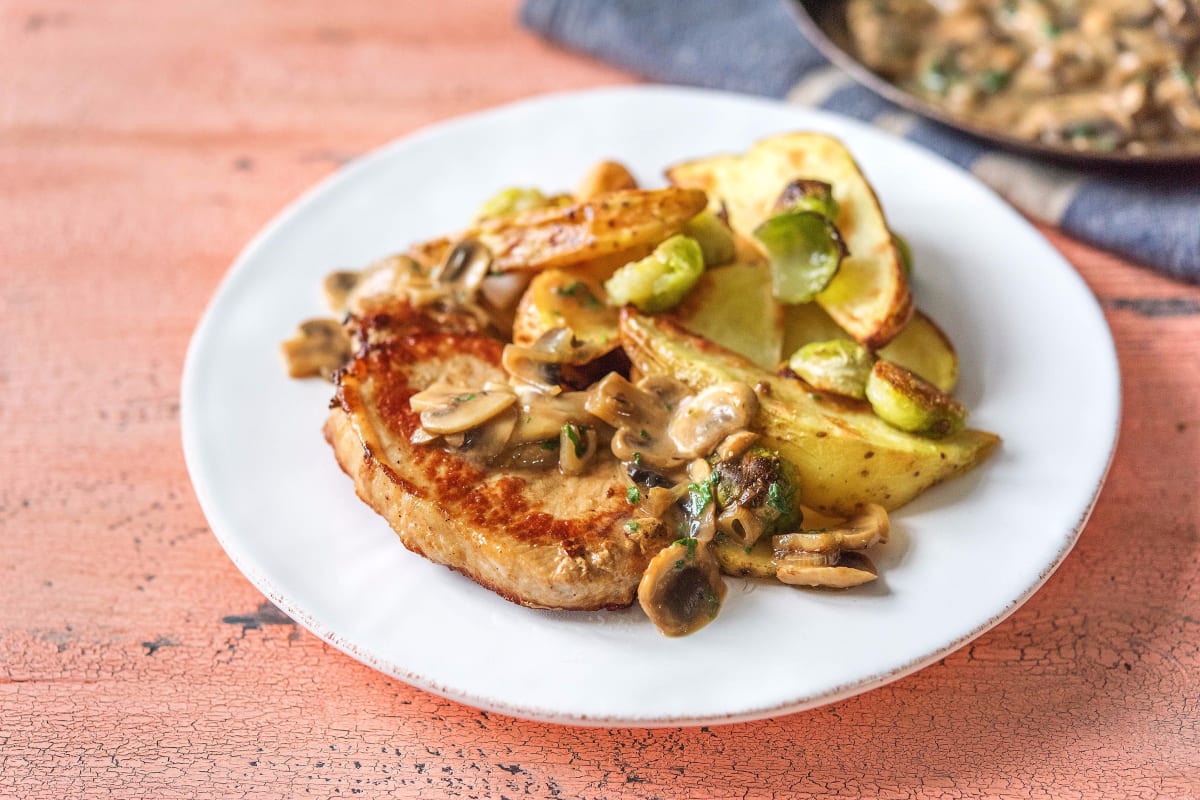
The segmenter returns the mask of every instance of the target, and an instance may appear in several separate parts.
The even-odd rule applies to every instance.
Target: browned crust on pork
[[[341,467],[354,481],[358,495],[392,526],[407,549],[454,569],[513,602],[532,607],[590,610],[629,606],[647,562],[666,542],[624,529],[633,509],[627,502],[620,465],[608,453],[586,475],[566,478],[555,472],[486,470],[435,445],[413,446],[409,440],[420,420],[408,405],[411,396],[443,373],[481,382],[500,378],[500,342],[477,335],[421,334],[365,346],[338,377],[338,392],[324,430]]]

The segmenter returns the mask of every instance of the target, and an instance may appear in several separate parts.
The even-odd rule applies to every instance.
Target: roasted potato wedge
[[[935,386],[943,392],[952,393],[957,385],[959,369],[957,353],[951,341],[932,319],[918,310],[909,323],[893,341],[877,352],[878,356],[907,369]]]
[[[826,341],[842,338],[853,339],[825,311],[821,306],[814,302],[800,305],[782,305],[781,311],[783,324],[783,343],[782,352],[785,359],[805,345],[815,342]]]
[[[772,296],[770,271],[762,260],[746,263],[738,263],[706,271],[674,313],[682,325],[691,331],[705,337],[767,369],[773,368],[780,360],[782,339],[782,310]]]
[[[657,190],[629,190],[612,192],[566,206],[541,208],[483,221],[463,234],[461,238],[476,238],[490,249],[494,257],[493,272],[533,271],[577,265],[612,254],[654,245],[679,232],[684,223],[706,208],[707,198],[703,192],[695,189],[668,188]]]
[[[1000,442],[994,434],[969,429],[937,441],[899,431],[877,417],[865,403],[818,395],[798,380],[775,376],[733,352],[688,332],[671,319],[642,315],[627,307],[621,311],[620,330],[622,344],[634,367],[643,375],[669,374],[696,390],[727,380],[741,381],[757,388],[761,407],[753,429],[763,432],[763,445],[777,451],[797,466],[802,503],[824,513],[849,516],[870,502],[891,510],[903,505],[931,486],[982,461]]]
[[[741,235],[749,238],[756,227],[770,217],[781,193],[795,178],[814,179],[830,183],[840,211],[835,222],[850,252],[831,283],[815,299],[844,330],[869,349],[881,348],[899,333],[912,314],[911,294],[890,232],[876,196],[851,155],[839,141],[827,135],[815,133],[794,133],[763,139],[742,156],[719,156],[684,163],[667,170],[667,176],[673,185],[704,190],[714,204],[725,202],[732,227]]]
[[[632,190],[639,188],[636,179],[622,163],[606,160],[597,163],[585,176],[581,182],[576,192],[576,197],[580,200],[589,200],[601,195],[615,191]]]

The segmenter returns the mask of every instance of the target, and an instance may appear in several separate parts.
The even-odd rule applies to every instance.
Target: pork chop
[[[458,571],[509,600],[530,607],[590,610],[628,606],[633,600],[640,579],[650,559],[667,544],[664,535],[626,529],[633,508],[627,500],[625,472],[611,452],[601,452],[584,475],[565,477],[556,469],[496,469],[434,443],[415,445],[409,439],[419,427],[419,415],[410,408],[410,396],[438,381],[468,389],[507,379],[500,365],[503,343],[479,334],[420,332],[400,337],[362,335],[363,345],[342,371],[324,432],[342,468],[354,481],[358,496],[385,518],[409,550]]]

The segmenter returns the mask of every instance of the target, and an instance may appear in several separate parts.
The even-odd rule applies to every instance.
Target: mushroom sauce
[[[1200,4],[1195,0],[849,0],[846,19],[857,54],[866,65],[893,82],[971,123],[1007,131],[1027,140],[1084,151],[1141,154],[1200,145]]]

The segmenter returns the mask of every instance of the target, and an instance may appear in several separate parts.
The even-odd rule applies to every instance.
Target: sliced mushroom
[[[767,522],[757,510],[738,504],[723,508],[716,519],[717,530],[727,535],[727,537],[742,547],[749,547],[754,545],[762,536],[767,526]]]
[[[815,531],[804,531],[775,536],[773,540],[776,550],[783,552],[828,553],[846,550],[860,550],[888,541],[890,526],[888,514],[884,508],[875,504],[869,504],[864,511],[848,520],[842,526]]]
[[[730,435],[748,427],[758,410],[758,399],[751,387],[742,382],[727,382],[705,388],[698,394],[684,399],[671,416],[667,430],[668,436],[682,454],[693,457],[707,456],[713,452],[721,441]]]
[[[356,275],[353,287],[347,292],[342,306],[353,314],[360,315],[367,313],[372,302],[384,298],[400,297],[413,302],[409,293],[416,287],[429,287],[428,278],[420,264],[408,255],[396,254],[378,261]],[[327,302],[333,303],[337,290],[337,282],[349,283],[349,277],[336,278],[347,273],[335,273],[326,279],[325,292]]]
[[[483,425],[515,403],[516,395],[510,390],[458,390],[436,387],[415,394],[410,399],[410,407],[419,413],[422,428],[432,434],[456,434]]]
[[[646,614],[663,634],[674,637],[688,635],[701,629],[716,617],[726,594],[726,587],[720,573],[719,565],[706,544],[690,539],[682,539],[661,550],[651,561],[643,575],[638,590],[639,602]]]
[[[595,455],[597,448],[597,434],[595,430],[572,423],[565,423],[561,428],[559,444],[559,468],[564,475],[577,475],[583,472],[587,465]]]
[[[632,384],[616,373],[611,373],[588,390],[586,408],[590,413],[617,429],[612,440],[612,452],[621,461],[630,461],[669,470],[681,466],[687,459],[679,453],[674,443],[666,433],[670,410],[662,398],[667,389],[660,381],[651,386],[653,391],[646,391]]]
[[[302,322],[296,335],[282,343],[281,348],[290,378],[300,378],[320,376],[329,379],[351,356],[351,341],[338,321],[330,319],[314,319]]]
[[[799,552],[788,553],[780,557],[777,550],[777,561],[776,576],[781,582],[792,585],[832,588],[851,588],[877,579],[876,567],[863,553],[849,552],[837,554],[826,554]]]
[[[328,274],[323,281],[322,289],[326,303],[330,310],[335,313],[344,313],[347,307],[349,297],[361,280],[362,275],[359,271],[340,270]]]
[[[571,423],[594,427],[597,421],[585,408],[587,394],[583,392],[565,392],[552,396],[533,391],[518,390],[520,412],[512,438],[515,443],[542,442],[553,439],[557,440],[564,424]]]
[[[715,452],[718,460],[722,462],[738,459],[754,445],[760,436],[750,431],[742,430],[728,436],[718,447]]]
[[[564,381],[564,367],[583,365],[605,354],[606,350],[593,343],[578,341],[569,328],[553,328],[543,334],[529,346],[510,344],[505,347],[502,356],[502,365],[509,374],[520,382],[544,393],[553,395],[561,392]]]
[[[447,254],[445,260],[434,269],[431,275],[433,284],[461,291],[466,298],[472,296],[479,288],[491,267],[493,259],[492,252],[484,245],[475,239],[464,239],[455,244]]]
[[[484,424],[467,431],[461,449],[471,453],[490,462],[500,455],[509,443],[517,418],[517,410],[512,405],[491,418]]]

